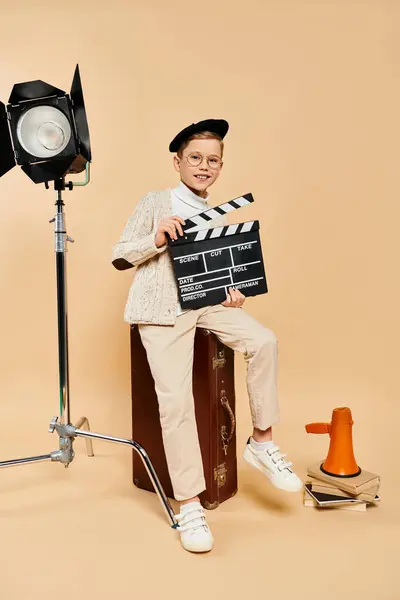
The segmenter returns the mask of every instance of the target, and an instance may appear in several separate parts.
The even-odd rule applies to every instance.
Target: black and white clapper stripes
[[[246,296],[254,296],[268,292],[259,233],[259,221],[252,221],[219,227],[207,228],[208,221],[254,201],[252,194],[247,194],[208,210],[186,220],[183,227],[184,235],[174,240],[169,240],[169,247],[178,288],[179,300],[183,309],[193,309],[221,303],[226,299],[229,287],[238,289]]]
[[[254,202],[253,194],[249,193],[242,196],[205,211],[185,220],[184,231],[189,232],[193,231],[196,228],[206,228],[208,221],[212,220],[222,215],[226,215],[228,213],[251,203]]]

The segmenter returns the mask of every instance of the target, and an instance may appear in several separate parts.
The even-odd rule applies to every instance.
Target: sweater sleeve
[[[154,200],[149,196],[143,196],[139,201],[137,205],[126,224],[119,240],[112,249],[112,264],[119,270],[125,270],[136,266],[163,252],[167,248],[167,244],[158,248],[155,244],[155,240],[156,230],[154,226]]]

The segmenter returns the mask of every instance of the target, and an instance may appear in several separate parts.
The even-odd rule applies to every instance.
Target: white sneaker
[[[203,508],[199,501],[194,501],[181,506],[180,513],[175,516],[178,523],[177,531],[180,533],[181,543],[184,548],[191,552],[207,552],[211,550],[213,546],[214,539],[208,526]]]
[[[272,484],[277,488],[290,492],[296,492],[303,489],[303,484],[299,477],[290,468],[293,463],[284,460],[285,454],[281,454],[279,447],[275,445],[263,451],[257,451],[251,446],[249,437],[243,456],[248,463],[260,470],[270,479]]]

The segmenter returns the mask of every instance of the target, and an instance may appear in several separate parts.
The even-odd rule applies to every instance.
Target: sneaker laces
[[[273,446],[272,449],[267,449],[266,451],[271,458],[272,461],[277,467],[280,472],[287,469],[292,472],[290,468],[294,463],[290,461],[285,461],[284,458],[288,455],[285,453],[281,453],[278,446]]]
[[[208,531],[208,527],[204,513],[203,507],[192,507],[179,514],[175,515],[175,517],[178,523],[178,530],[182,532],[189,530],[193,530],[201,528],[205,528],[206,531]]]

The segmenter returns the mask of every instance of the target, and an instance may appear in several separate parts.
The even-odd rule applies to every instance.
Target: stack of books
[[[380,500],[379,492],[380,484],[380,477],[378,474],[363,470],[360,474],[354,477],[345,478],[328,475],[321,471],[320,467],[323,462],[321,461],[307,468],[307,478],[304,488],[304,506],[308,507],[325,508],[333,508],[345,510],[366,511],[368,505],[373,504],[377,504]]]

